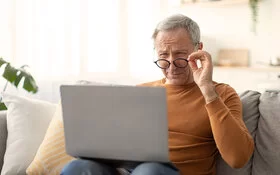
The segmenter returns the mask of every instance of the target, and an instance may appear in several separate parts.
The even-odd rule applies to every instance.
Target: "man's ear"
[[[199,42],[198,46],[198,50],[202,50],[203,48],[203,43],[201,42]]]

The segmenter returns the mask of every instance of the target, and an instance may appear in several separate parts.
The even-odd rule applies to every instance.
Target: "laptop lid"
[[[109,85],[62,85],[60,88],[65,136],[66,152],[70,155],[76,157],[83,157],[101,159],[117,160],[146,161],[169,162],[168,145],[168,130],[167,115],[166,92],[165,88],[161,87],[114,86]]]

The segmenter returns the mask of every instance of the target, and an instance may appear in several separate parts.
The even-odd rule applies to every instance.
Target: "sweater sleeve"
[[[238,95],[231,87],[227,86],[224,94],[215,100],[205,105],[210,118],[210,122],[214,138],[218,149],[223,159],[233,168],[240,168],[244,166],[248,161],[253,153],[254,147],[254,142],[250,134],[243,121],[242,114],[242,104]]]

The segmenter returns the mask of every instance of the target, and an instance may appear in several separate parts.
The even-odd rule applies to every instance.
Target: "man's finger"
[[[201,60],[202,61],[206,60],[207,58],[211,59],[211,57],[207,52],[199,50],[200,51],[194,52],[193,53],[189,55],[188,60],[189,61],[193,61],[197,59]]]
[[[190,63],[188,63],[192,71],[196,71],[198,68],[197,64],[195,60],[191,61],[188,62]]]

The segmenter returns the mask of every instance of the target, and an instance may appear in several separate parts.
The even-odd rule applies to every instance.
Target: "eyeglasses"
[[[188,64],[188,60],[183,58],[178,58],[172,61],[172,63],[178,68],[185,68]],[[163,69],[168,69],[170,66],[171,62],[165,59],[159,59],[153,62],[160,68]]]

